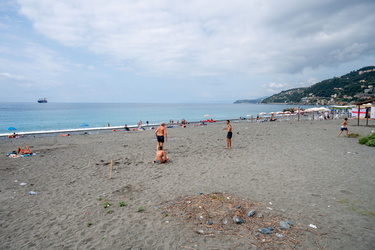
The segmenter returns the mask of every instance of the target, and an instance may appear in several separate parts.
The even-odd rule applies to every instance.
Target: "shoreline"
[[[252,115],[254,117],[260,112],[267,113],[285,109],[291,107],[288,105],[262,105],[251,105],[241,106],[230,104],[214,104],[210,105],[192,104],[184,104],[168,105],[164,104],[156,105],[119,104],[109,105],[95,104],[75,105],[71,103],[64,104],[42,105],[36,103],[30,106],[23,104],[15,103],[18,105],[3,105],[1,115],[6,118],[1,122],[2,128],[0,132],[1,136],[6,136],[15,132],[18,134],[51,132],[69,132],[77,130],[81,131],[87,128],[78,125],[84,123],[90,124],[92,128],[99,128],[107,129],[107,124],[111,124],[115,130],[126,124],[136,126],[139,120],[148,121],[152,124],[166,122],[172,118],[177,122],[180,118],[195,122],[206,119],[206,115],[218,120],[228,119],[236,119]],[[8,127],[16,127],[17,131],[7,130]],[[165,110],[165,113],[158,113],[160,110]]]
[[[78,134],[84,132],[108,132],[114,130],[123,130],[125,126],[112,126],[110,127],[95,127],[89,128],[89,127],[73,129],[48,130],[41,131],[37,131],[17,132],[14,130],[8,133],[1,133],[0,138],[5,137],[11,136],[15,132],[22,137],[22,136],[27,135],[51,135],[65,133]],[[257,122],[254,117],[250,117],[252,118],[247,118],[242,120],[238,119],[226,119],[215,120],[216,123],[225,122],[226,120],[230,120],[232,122]],[[277,115],[275,117],[279,122],[286,121],[292,121],[290,120],[297,121],[298,119],[298,115],[283,116]],[[159,126],[159,122],[146,125],[142,125],[141,128],[149,129],[153,127]],[[310,114],[306,116],[301,115],[300,121],[312,119],[313,115]],[[191,122],[188,122],[188,125],[194,125],[199,124],[203,121],[195,121]],[[129,125],[128,128],[133,129],[139,128],[138,125]],[[271,115],[262,115],[261,117],[264,121],[264,119],[269,119]],[[349,116],[345,114],[339,117],[338,120]],[[173,123],[172,126],[180,126],[180,124]],[[348,118],[351,120],[357,120],[357,118]],[[361,121],[367,118],[360,118]],[[375,120],[375,119],[369,118],[369,120]],[[208,121],[204,124],[210,124]],[[336,120],[332,118],[328,120]],[[317,115],[314,116],[317,117]]]
[[[22,136],[25,135],[51,135],[61,133],[69,133],[76,134],[82,132],[99,132],[101,131],[106,132],[116,130],[124,130],[124,126],[113,126],[109,127],[94,127],[90,128],[88,127],[84,128],[72,129],[50,130],[42,131],[37,131],[21,132],[15,133]],[[139,128],[150,129],[153,127],[156,127],[160,125],[160,123],[152,123],[154,124],[143,125],[140,127],[137,125],[129,125],[128,128],[131,129],[135,129]],[[12,130],[12,132],[8,133],[4,133],[0,134],[0,138],[3,137],[7,137],[16,131]],[[215,120],[215,122],[219,123],[223,122],[227,120],[233,121],[240,120],[238,119],[226,119],[224,120]],[[188,125],[194,125],[199,124],[202,122],[200,121],[196,121],[192,122],[188,122],[187,126]],[[178,124],[174,123],[169,125],[173,126],[179,126],[182,124]],[[210,124],[210,122],[206,122],[205,125]]]

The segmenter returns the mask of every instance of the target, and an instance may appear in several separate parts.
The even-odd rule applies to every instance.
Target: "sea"
[[[141,121],[145,125],[147,120],[150,125],[162,122],[169,123],[170,120],[179,121],[183,118],[189,122],[198,122],[202,120],[211,119],[217,120],[236,119],[240,117],[255,117],[260,113],[267,113],[281,111],[287,108],[296,107],[292,105],[254,104],[164,104],[120,103],[39,103],[30,103],[26,102],[14,103],[0,103],[0,136],[11,134],[15,132],[19,134],[30,132],[46,133],[55,131],[90,129],[96,128],[124,126],[126,124],[130,127],[135,126]],[[303,108],[308,108],[312,106],[303,106]]]

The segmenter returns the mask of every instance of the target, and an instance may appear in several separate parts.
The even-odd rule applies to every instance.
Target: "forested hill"
[[[349,73],[340,77],[336,77],[319,82],[309,87],[289,89],[273,95],[262,100],[261,103],[303,103],[307,101],[310,104],[322,101],[321,105],[330,102],[337,103],[343,103],[353,101],[359,101],[370,98],[375,96],[375,66],[368,66]]]

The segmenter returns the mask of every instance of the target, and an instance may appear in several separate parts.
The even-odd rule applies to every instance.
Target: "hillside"
[[[289,89],[273,95],[262,100],[261,103],[289,103],[312,104],[341,104],[375,98],[375,66],[368,66],[355,71],[353,71],[340,77],[336,77],[319,82],[309,87]]]

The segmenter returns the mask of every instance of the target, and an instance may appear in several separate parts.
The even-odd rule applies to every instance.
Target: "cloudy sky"
[[[231,103],[238,99],[248,99],[268,96],[286,89],[310,85],[325,79],[342,75],[365,66],[375,65],[375,0],[234,0],[228,1],[206,0],[58,0],[0,0],[0,77],[1,93],[0,102],[35,102],[38,98],[47,97],[50,102],[105,102],[138,103]]]

